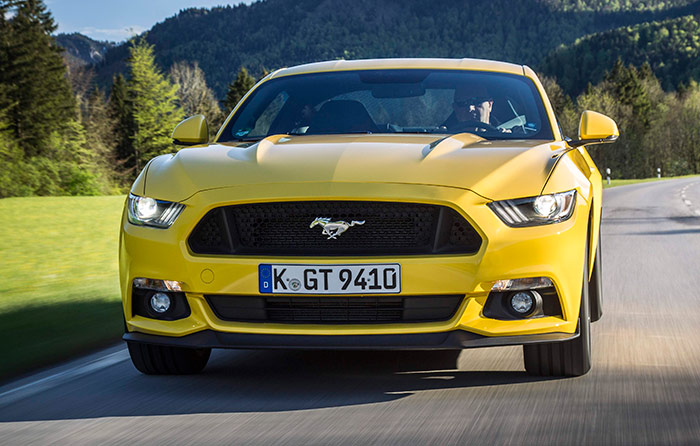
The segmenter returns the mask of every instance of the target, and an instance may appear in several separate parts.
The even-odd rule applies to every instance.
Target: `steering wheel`
[[[483,129],[484,131],[491,132],[500,133],[501,131],[496,127],[488,123],[483,122],[479,121],[472,120],[468,121],[460,122],[455,126],[455,129],[450,130],[457,130],[476,129]]]

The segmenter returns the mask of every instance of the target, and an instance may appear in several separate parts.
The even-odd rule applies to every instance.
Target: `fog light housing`
[[[553,316],[561,318],[562,313],[558,295],[554,287],[540,288],[536,290],[512,290],[503,292],[495,291],[490,292],[483,308],[482,316],[488,318],[500,320],[519,320],[549,316]],[[529,294],[534,300],[534,306],[527,311],[529,306],[529,300],[524,296],[516,296],[521,293]]]
[[[150,299],[150,305],[153,311],[157,313],[162,314],[166,312],[170,309],[171,305],[171,300],[169,296],[164,293],[159,292],[152,295]]]
[[[132,285],[131,303],[133,316],[139,316],[147,318],[168,321],[172,321],[182,319],[190,316],[191,311],[184,291],[176,291],[181,289],[183,283],[174,281],[169,281],[141,278],[135,278]]]

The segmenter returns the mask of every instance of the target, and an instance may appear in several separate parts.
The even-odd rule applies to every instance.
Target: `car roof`
[[[297,74],[337,71],[386,69],[456,69],[500,72],[521,75],[525,75],[525,67],[521,65],[490,60],[465,58],[461,59],[419,58],[389,58],[385,59],[345,60],[338,60],[305,64],[278,70],[271,74],[268,79]]]

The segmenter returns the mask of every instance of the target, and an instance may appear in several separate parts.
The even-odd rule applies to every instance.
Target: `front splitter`
[[[206,330],[181,337],[170,337],[131,332],[124,334],[123,340],[131,342],[190,348],[264,349],[341,350],[436,350],[459,349],[531,344],[568,341],[579,336],[578,330],[574,333],[554,333],[531,335],[489,337],[461,330],[435,333],[376,335],[285,335],[269,334],[225,333]]]

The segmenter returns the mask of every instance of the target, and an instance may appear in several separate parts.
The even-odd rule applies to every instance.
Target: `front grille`
[[[478,251],[481,245],[481,238],[471,225],[456,211],[445,206],[411,203],[347,201],[311,201],[307,202],[284,202],[235,205],[213,209],[200,221],[188,239],[190,249],[197,254],[219,254],[285,256],[346,256],[379,255],[458,254],[472,254]],[[332,222],[356,222],[334,238],[322,234],[323,224],[310,227],[314,219],[326,217]]]
[[[359,324],[374,323],[429,322],[449,320],[456,312],[464,296],[458,295],[403,296],[252,296],[226,295],[206,295],[206,300],[219,319],[227,321],[330,324]]]

